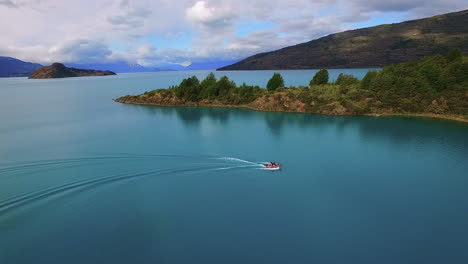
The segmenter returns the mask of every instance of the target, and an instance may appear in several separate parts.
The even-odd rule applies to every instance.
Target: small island
[[[60,78],[74,77],[93,76],[98,76],[115,75],[117,74],[111,71],[107,71],[89,70],[85,69],[67,68],[64,64],[58,63],[54,63],[51,65],[42,67],[34,71],[29,77],[29,79],[37,79]]]
[[[161,106],[191,106],[244,108],[261,111],[312,113],[328,115],[345,115],[394,116],[399,115],[428,117],[449,119],[468,123],[468,56],[464,56],[460,49],[454,49],[447,56],[438,55],[427,57],[419,61],[403,63],[386,66],[380,71],[369,71],[361,81],[350,75],[340,74],[335,82],[330,83],[328,72],[325,68],[317,72],[310,82],[309,86],[293,87],[285,87],[283,78],[278,72],[267,82],[266,89],[245,84],[238,86],[225,76],[217,80],[212,72],[201,83],[195,76],[185,79],[179,85],[164,89],[157,89],[137,96],[128,95],[114,100],[120,103]]]

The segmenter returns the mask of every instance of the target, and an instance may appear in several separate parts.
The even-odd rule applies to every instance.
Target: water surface
[[[166,108],[126,105],[113,102],[112,98],[170,86],[193,74],[203,78],[208,71],[124,74],[118,76],[43,80],[28,80],[24,78],[0,79],[0,263],[466,263],[468,259],[468,144],[468,126],[450,121],[408,118],[335,117],[315,115],[254,112],[246,110],[199,108]],[[237,82],[264,85],[273,71],[222,72]],[[287,85],[305,85],[313,75],[313,71],[282,71]],[[284,164],[284,170],[277,172],[262,170],[258,163],[271,160]],[[355,75],[362,76],[367,70],[353,70]],[[340,70],[330,72],[335,78]]]

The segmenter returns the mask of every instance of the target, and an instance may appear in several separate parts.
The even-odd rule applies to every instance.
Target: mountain
[[[237,62],[240,60],[217,60],[215,61],[195,62],[186,67],[186,70],[211,70],[226,66]]]
[[[32,72],[41,67],[42,67],[42,65],[34,63],[26,62],[13,58],[9,57],[4,57],[0,56],[0,77],[22,77],[29,76]]]
[[[115,62],[111,63],[106,63],[88,64],[66,63],[65,66],[69,67],[85,69],[108,70],[118,73],[146,72],[167,71],[172,71],[177,70],[184,69],[184,67],[177,65],[173,67],[168,66],[163,68],[149,67],[144,66],[137,64],[130,64],[126,62]]]
[[[96,64],[86,64],[66,63],[65,65],[68,67],[89,69],[104,70],[110,70],[117,73],[145,72],[173,71],[198,70],[212,70],[228,65],[232,64],[240,60],[213,60],[211,61],[199,62],[195,62],[185,67],[181,65],[177,64],[167,64],[161,65],[157,67],[150,67],[144,66],[137,64],[130,64],[123,61],[119,62]]]
[[[240,70],[293,69],[342,68],[379,67],[396,63],[419,60],[423,57],[438,54],[445,54],[453,48],[459,48],[463,53],[468,54],[468,10],[445,14],[427,18],[354,30],[333,34],[308,42],[270,52],[263,53],[252,56],[229,66],[223,67],[217,70]]]
[[[117,75],[111,71],[103,71],[91,70],[83,69],[69,68],[64,65],[60,63],[54,63],[51,65],[42,67],[33,72],[29,77],[31,79],[37,79],[60,78],[73,77],[94,76]]]

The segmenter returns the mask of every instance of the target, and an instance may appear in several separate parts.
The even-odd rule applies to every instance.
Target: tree
[[[180,87],[190,87],[199,85],[199,81],[197,77],[196,76],[192,76],[192,77],[184,79],[183,80],[180,85]]]
[[[274,91],[280,87],[284,87],[284,80],[280,73],[274,73],[272,77],[268,82],[267,85],[267,89],[270,91]]]
[[[217,79],[216,79],[215,75],[211,72],[200,84],[202,92],[202,98],[207,99],[211,98],[215,96],[217,91],[215,86],[216,86]]]
[[[351,75],[340,73],[336,81],[336,84],[341,85],[349,85],[358,84],[359,82],[359,80],[352,75]]]
[[[204,88],[206,88],[216,84],[217,80],[214,74],[212,72],[201,82],[201,86]]]
[[[220,80],[216,83],[216,87],[218,91],[217,96],[222,97],[226,97],[230,91],[234,90],[236,88],[236,84],[232,81],[231,82],[227,76],[224,76],[220,78]]]
[[[459,58],[463,57],[463,54],[461,50],[457,48],[452,49],[449,53],[448,53],[446,57],[449,63],[450,62],[451,62]]]
[[[329,74],[327,70],[326,69],[322,69],[318,71],[310,82],[310,86],[317,85],[327,84],[329,80]]]
[[[378,74],[378,72],[376,71],[368,71],[362,80],[361,83],[361,89],[368,90],[370,89],[372,81],[373,81]]]
[[[196,76],[192,76],[192,77],[184,79],[181,83],[175,90],[175,92],[176,96],[187,99],[193,101],[198,99],[199,89],[199,81],[197,77]]]

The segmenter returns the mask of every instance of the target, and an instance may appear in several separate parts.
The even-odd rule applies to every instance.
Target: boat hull
[[[265,164],[264,163],[264,168],[267,170],[280,170],[282,165],[280,164],[273,165]]]
[[[279,170],[282,168],[280,167],[264,167],[265,170]]]

